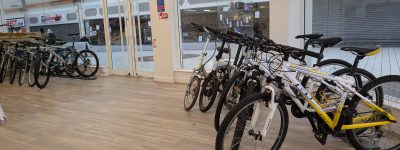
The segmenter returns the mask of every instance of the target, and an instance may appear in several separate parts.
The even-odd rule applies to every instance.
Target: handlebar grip
[[[228,29],[227,34],[235,36],[242,38],[243,38],[243,35],[239,33],[231,31],[229,31]]]
[[[319,59],[319,58],[323,58],[323,55],[322,54],[311,51],[305,51],[304,53],[305,55]]]

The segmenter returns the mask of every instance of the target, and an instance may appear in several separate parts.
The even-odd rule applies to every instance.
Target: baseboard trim
[[[175,79],[171,77],[166,77],[154,76],[154,80],[156,81],[163,82],[174,83],[175,81]]]

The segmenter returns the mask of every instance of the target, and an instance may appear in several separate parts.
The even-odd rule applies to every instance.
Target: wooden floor
[[[0,102],[3,106],[8,118],[7,124],[0,127],[0,150],[27,150],[74,150],[149,149],[194,150],[200,150],[213,149],[216,133],[213,127],[213,110],[208,113],[201,113],[197,108],[191,112],[183,111],[182,100],[185,88],[185,84],[175,84],[155,82],[151,79],[141,78],[141,79],[113,76],[90,81],[56,78],[52,78],[49,87],[43,90],[22,86],[4,84],[0,85]],[[284,143],[282,149],[310,150],[325,149],[352,149],[340,139],[329,137],[327,144],[323,147],[314,138],[306,119],[295,119],[290,115],[291,119],[287,138]]]

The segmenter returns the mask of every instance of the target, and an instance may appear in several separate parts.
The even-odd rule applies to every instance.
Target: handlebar
[[[194,28],[200,31],[201,32],[205,32],[204,28],[201,26],[192,22],[191,24],[193,28]]]
[[[244,35],[236,32],[230,31],[228,30],[226,33],[230,35],[235,36],[240,38],[244,38]]]

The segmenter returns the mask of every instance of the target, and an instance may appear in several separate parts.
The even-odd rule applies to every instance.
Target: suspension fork
[[[271,98],[269,102],[268,101],[268,105],[271,110],[267,117],[264,125],[260,133],[262,137],[266,137],[267,134],[269,130],[273,117],[274,114],[279,103],[275,102],[275,93],[276,95],[275,89],[271,86],[265,86],[266,89],[270,90],[271,96]],[[255,129],[255,127],[260,116],[259,116],[261,112],[260,112],[264,104],[263,105],[263,101],[262,101],[257,102],[257,103],[251,119],[250,130],[251,130]]]

